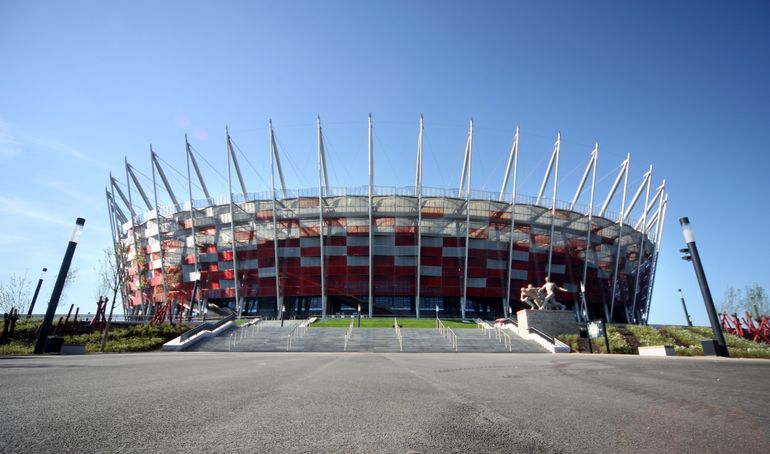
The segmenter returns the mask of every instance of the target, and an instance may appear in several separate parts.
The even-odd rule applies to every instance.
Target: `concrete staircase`
[[[457,329],[453,332],[458,336],[458,352],[474,353],[489,352],[509,353],[509,350],[505,343],[498,340],[493,333],[487,333],[486,331],[478,329]],[[531,340],[524,339],[510,331],[505,332],[511,337],[511,353],[545,353],[548,351],[536,342]]]
[[[312,324],[301,336],[299,330],[294,330],[303,322],[298,320],[286,320],[281,328],[281,321],[261,321],[256,325],[231,329],[218,336],[203,340],[187,350],[192,351],[225,352],[283,352],[287,351],[288,335],[293,332],[292,342],[288,351],[309,352],[456,352],[451,341],[440,335],[438,330],[430,328],[401,328],[403,351],[393,328],[354,328],[345,348],[345,334],[347,330],[343,328],[313,328]],[[483,330],[471,328],[452,330],[457,336],[457,352],[472,353],[505,353],[510,352],[505,344]],[[511,351],[515,353],[542,353],[547,351],[534,341],[523,339],[513,332],[507,331],[511,338]]]
[[[297,320],[286,320],[281,328],[281,320],[270,320],[268,321],[261,321],[256,325],[242,327],[231,329],[215,337],[203,340],[196,345],[190,347],[187,351],[225,352],[229,351],[238,352],[261,352],[286,351],[288,334],[302,322]]]

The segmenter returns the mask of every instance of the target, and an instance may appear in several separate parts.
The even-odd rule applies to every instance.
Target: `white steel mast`
[[[322,318],[325,318],[327,314],[327,300],[326,293],[325,270],[324,239],[324,224],[323,207],[324,203],[323,196],[323,182],[326,181],[326,187],[328,192],[328,179],[326,176],[326,169],[320,115],[317,118],[317,132],[318,154],[319,178],[318,186],[319,198],[319,228],[321,283]]]
[[[134,259],[136,267],[140,302],[140,307],[141,315],[146,315],[146,309],[144,298],[144,288],[143,283],[144,271],[140,263],[139,258],[140,254],[144,255],[144,251],[140,252],[136,232],[136,222],[135,224],[136,215],[133,209],[131,191],[130,166],[125,157],[124,159],[126,173],[128,200],[129,198],[129,210],[131,213],[131,228],[133,240],[134,255]]]
[[[642,225],[644,226],[640,232],[640,240],[639,251],[637,257],[637,267],[635,275],[632,302],[632,309],[631,314],[637,324],[641,321],[636,318],[636,309],[639,284],[639,275],[642,269],[642,262],[644,259],[644,247],[646,231],[646,220],[649,209],[649,203],[651,180],[653,168],[651,164],[646,179],[646,191],[644,209],[642,216]]]
[[[662,239],[665,216],[667,209],[668,196],[666,193],[661,199],[661,205],[659,211],[659,217],[657,226],[654,258],[651,269],[651,276],[649,284],[648,295],[644,319],[644,324],[647,324],[649,313],[653,289],[654,289],[655,274],[657,266],[661,243]]]
[[[269,120],[269,142],[270,152],[271,174],[271,188],[272,210],[274,261],[275,284],[276,290],[276,315],[282,315],[282,310],[284,306],[281,294],[280,283],[280,269],[278,247],[277,209],[277,205],[275,183],[275,165],[278,163],[281,181],[284,197],[286,197],[286,191],[279,162],[271,120]]]
[[[518,151],[519,145],[519,127],[517,124],[514,139],[509,158],[503,185],[501,189],[500,199],[501,201],[508,181],[511,168],[511,164],[513,164],[513,177],[511,197],[511,212],[510,235],[508,249],[508,256],[506,268],[506,291],[504,299],[505,308],[504,312],[510,313],[511,309],[510,297],[511,293],[512,266],[513,260],[513,248],[515,229],[515,212],[516,206],[517,184]]]
[[[156,161],[154,152],[151,143],[150,146],[152,171],[152,175],[154,199],[156,224],[157,224],[157,238],[162,281],[163,293],[163,303],[166,304],[168,300],[168,292],[166,270],[164,262],[164,254],[161,233],[161,225],[162,225],[158,202],[156,178],[155,176],[156,172]]]
[[[373,315],[374,300],[373,283],[373,258],[375,249],[373,242],[374,235],[373,234],[374,225],[373,220],[373,192],[374,174],[372,120],[371,112],[368,117],[368,174],[369,178],[368,195],[368,242],[369,246],[368,263],[369,272],[368,281],[368,312],[370,319]]]
[[[422,203],[422,156],[423,134],[423,116],[420,115],[417,152],[417,162],[415,186],[415,192],[417,196],[417,225],[416,229],[417,241],[416,288],[415,307],[416,318],[420,319],[421,285],[421,239]]]
[[[628,176],[630,165],[630,153],[629,153],[625,162],[625,167],[623,172],[624,176],[624,180],[619,223],[616,255],[610,304],[610,320],[607,322],[611,322],[614,314],[615,302],[616,297],[620,255],[622,246],[622,238],[623,228],[625,221],[624,217],[627,191]],[[603,211],[607,207],[603,207]]]
[[[466,225],[465,248],[464,267],[463,290],[463,294],[461,302],[461,318],[465,319],[466,306],[467,302],[467,288],[469,252],[470,228],[470,209],[472,181],[472,152],[473,130],[473,118],[470,123],[463,170],[463,177],[461,181],[465,179],[467,172],[467,184],[465,197],[466,201]],[[463,191],[461,186],[460,191]]]
[[[230,224],[231,239],[232,261],[234,281],[234,293],[237,318],[240,319],[242,314],[241,302],[239,296],[239,283],[237,266],[236,245],[236,241],[234,225],[234,204],[232,188],[231,167],[231,157],[235,164],[236,170],[241,181],[244,197],[246,197],[246,190],[242,180],[230,138],[228,127],[226,125],[226,150],[228,165],[228,180],[229,202]]]
[[[591,154],[591,158],[581,181],[579,188],[574,197],[569,210],[573,210],[584,185],[589,171],[591,171],[591,186],[587,219],[586,240],[584,252],[584,262],[581,286],[581,291],[583,294],[581,301],[583,315],[588,316],[587,311],[587,302],[585,296],[585,291],[587,283],[587,274],[589,259],[589,254],[594,251],[591,243],[592,225],[592,221],[594,206],[595,186],[599,147],[596,141],[594,149]]]
[[[199,312],[203,315],[203,305],[199,298],[200,292],[200,281],[199,254],[196,241],[195,220],[195,209],[193,204],[191,174],[191,162],[192,154],[187,134],[185,134],[185,143],[188,185],[188,197],[189,205],[190,227],[192,243],[192,247],[194,254],[194,283],[193,290],[190,296],[190,305],[189,310],[191,315],[194,307],[194,302],[197,301],[199,306]],[[200,173],[195,163],[197,173],[201,181]],[[208,197],[207,191],[203,184],[204,194]]]
[[[561,135],[559,131],[557,138],[552,159],[552,161],[555,157],[555,163],[553,189],[551,212],[551,221],[548,259],[546,276],[550,278],[551,274],[554,237],[555,231],[555,221],[558,185],[558,176],[560,152],[560,147]]]

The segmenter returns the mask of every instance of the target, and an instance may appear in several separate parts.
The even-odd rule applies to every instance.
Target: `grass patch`
[[[329,319],[321,319],[309,326],[312,328],[346,328],[350,325],[351,321],[354,323],[354,328],[358,328],[358,320],[349,318],[345,319]],[[436,328],[436,323],[435,319],[427,318],[422,319],[408,318],[398,318],[399,326],[403,328]],[[393,328],[393,318],[361,318],[361,328]],[[442,320],[445,326],[455,329],[475,328],[478,326],[474,323],[465,323],[455,320]]]
[[[191,328],[187,325],[172,325],[152,326],[146,325],[131,325],[122,327],[113,325],[110,331],[105,352],[126,352],[151,351],[159,349],[163,344]],[[0,355],[20,355],[33,353],[41,320],[18,320],[12,341],[0,346]],[[87,323],[77,325],[75,333],[67,333],[63,335],[65,344],[84,344],[87,352],[98,352],[101,346],[103,336],[101,331],[92,329]]]
[[[611,352],[618,354],[632,354],[636,353],[636,349],[629,344],[623,333],[616,327],[612,325],[607,325],[607,336],[609,343]],[[606,353],[606,348],[604,339],[600,337],[594,340],[600,352]]]
[[[695,327],[665,326],[658,328],[649,326],[627,325],[609,325],[607,332],[612,353],[629,354],[637,354],[637,346],[673,345],[678,356],[703,356],[701,340],[714,338],[710,327]],[[757,343],[725,332],[725,338],[731,358],[761,358],[770,359],[770,345],[766,343]],[[559,340],[570,346],[573,351],[584,352],[589,352],[588,339],[582,339],[576,335],[570,334],[558,336]],[[604,338],[596,338],[593,343],[594,351],[605,352]]]
[[[661,333],[658,329],[649,326],[633,325],[626,325],[625,329],[634,336],[640,347],[667,345],[674,345],[674,341],[670,338]]]
[[[612,354],[632,354],[636,353],[636,349],[627,343],[626,336],[617,327],[611,325],[607,326],[608,340]],[[590,339],[584,339],[575,334],[570,334],[566,335],[560,335],[556,337],[570,347],[574,351],[588,354],[591,350],[588,343]],[[592,340],[592,347],[594,352],[606,353],[606,347],[604,337],[602,336]]]

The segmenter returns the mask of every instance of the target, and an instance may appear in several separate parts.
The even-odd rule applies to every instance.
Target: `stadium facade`
[[[228,131],[226,135],[230,195],[216,198],[209,194],[192,148],[186,140],[188,184],[185,200],[180,200],[169,183],[157,154],[151,148],[153,195],[151,199],[137,177],[138,171],[126,161],[124,183],[111,176],[106,195],[116,248],[125,277],[123,292],[126,314],[150,314],[164,306],[197,310],[210,303],[230,307],[240,314],[278,315],[285,310],[284,316],[330,315],[360,311],[366,315],[412,315],[418,317],[499,317],[525,307],[519,300],[520,289],[528,284],[541,285],[546,276],[568,290],[557,297],[581,318],[603,318],[621,322],[646,323],[667,204],[665,182],[656,188],[651,186],[652,168],[646,172],[638,189],[628,188],[630,155],[622,163],[612,186],[601,204],[595,194],[596,170],[599,151],[596,144],[571,203],[557,200],[561,139],[558,135],[537,197],[517,194],[518,127],[499,193],[472,190],[473,122],[469,128],[459,190],[422,187],[422,146],[423,124],[420,119],[414,187],[375,187],[371,116],[369,123],[369,186],[342,188],[329,187],[322,129],[318,119],[318,188],[295,190],[286,189],[271,124],[270,129],[272,190],[264,193],[248,193]],[[620,213],[606,211],[617,192],[622,194]],[[158,206],[158,189],[166,191],[173,205]],[[193,176],[205,199],[193,198]],[[629,214],[641,202],[641,216],[633,222]],[[236,178],[241,191],[231,189]],[[578,205],[580,198],[589,200],[587,205]],[[550,186],[552,197],[543,197]]]

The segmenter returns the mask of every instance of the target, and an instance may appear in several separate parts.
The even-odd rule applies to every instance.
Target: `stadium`
[[[609,192],[602,197],[595,193],[598,143],[594,149],[570,203],[557,199],[561,137],[557,136],[538,195],[517,194],[519,132],[517,128],[498,193],[474,190],[470,179],[473,159],[473,121],[469,127],[460,183],[455,191],[422,186],[422,118],[419,127],[414,187],[375,187],[371,117],[369,121],[369,184],[361,187],[329,187],[324,142],[320,120],[317,124],[318,187],[298,190],[286,188],[273,130],[270,125],[271,190],[263,193],[248,193],[229,132],[226,137],[230,194],[223,197],[210,195],[194,154],[186,140],[187,179],[186,196],[180,199],[167,178],[157,154],[151,148],[152,178],[151,199],[137,176],[137,169],[126,161],[124,183],[111,176],[106,195],[115,244],[124,278],[122,293],[126,315],[149,315],[168,307],[177,313],[198,313],[211,306],[228,307],[240,315],[299,317],[362,313],[369,316],[401,316],[491,319],[506,316],[526,307],[520,300],[520,289],[530,284],[541,286],[546,276],[567,290],[556,297],[581,320],[600,318],[621,323],[645,323],[648,315],[667,202],[665,181],[656,188],[651,185],[652,169],[645,173],[639,188],[628,188],[630,155],[622,162]],[[621,194],[620,211],[612,214],[607,209],[617,194]],[[158,206],[158,190],[165,191],[173,204]],[[640,206],[638,220],[629,216],[636,205]],[[193,198],[193,183],[205,197]],[[549,187],[553,196],[543,197]]]

